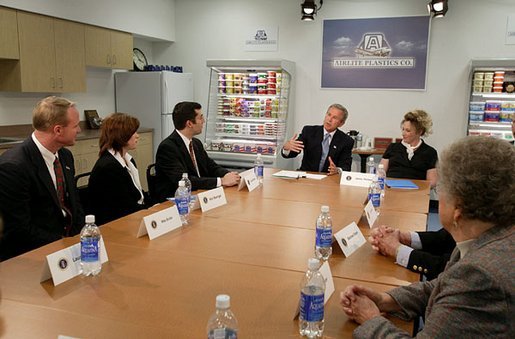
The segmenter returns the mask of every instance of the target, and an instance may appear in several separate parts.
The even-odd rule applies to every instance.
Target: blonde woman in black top
[[[432,133],[432,120],[429,114],[422,110],[414,110],[405,114],[401,123],[402,141],[398,143],[392,143],[386,150],[380,163],[384,165],[387,177],[426,180],[430,181],[431,187],[435,187],[437,180],[436,165],[438,158],[436,150],[424,142],[423,137]]]

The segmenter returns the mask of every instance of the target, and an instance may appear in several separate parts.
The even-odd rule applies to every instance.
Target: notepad
[[[273,174],[274,177],[286,178],[297,179],[301,178],[306,177],[307,172],[294,171],[282,170]]]
[[[417,189],[419,188],[416,184],[409,180],[401,179],[394,180],[390,179],[386,179],[386,185],[391,188],[406,189]]]

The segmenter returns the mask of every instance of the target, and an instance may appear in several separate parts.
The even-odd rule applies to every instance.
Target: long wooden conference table
[[[239,338],[277,338],[298,337],[298,324],[294,317],[300,294],[300,281],[307,267],[307,259],[313,255],[316,219],[323,204],[330,205],[334,234],[351,222],[356,222],[366,237],[371,230],[362,215],[367,188],[340,186],[337,175],[320,181],[308,179],[289,180],[272,177],[273,169],[265,169],[264,185],[251,192],[247,190],[237,191],[236,187],[225,189],[228,204],[204,213],[197,209],[190,217],[190,224],[151,241],[148,237],[137,238],[136,233],[143,217],[173,205],[168,202],[157,205],[148,210],[140,211],[102,226],[101,230],[109,258],[98,277],[77,277],[57,286],[50,280],[39,283],[46,255],[77,243],[78,237],[63,239],[12,259],[0,263],[0,338],[56,338],[60,335],[83,338],[205,338],[208,318],[214,311],[215,295],[225,293],[231,295],[231,307],[239,322]],[[339,292],[351,284],[360,284],[384,291],[419,280],[419,276],[395,264],[393,260],[374,253],[368,242],[346,259],[336,243],[329,261],[336,290],[326,305],[324,338],[349,338],[357,325],[346,317],[339,305]],[[429,184],[424,181],[414,181],[421,187],[415,191],[387,190],[383,207],[377,224],[386,224],[406,230],[425,230],[429,197]],[[414,324],[391,318],[399,326],[411,333]]]

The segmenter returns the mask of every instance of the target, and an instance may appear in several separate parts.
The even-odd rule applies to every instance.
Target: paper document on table
[[[327,177],[327,175],[317,174],[310,174],[308,173],[304,176],[308,179],[321,180]]]
[[[294,171],[282,170],[280,171],[275,173],[272,175],[276,177],[287,178],[297,179],[300,178],[305,178],[307,173],[306,172]]]

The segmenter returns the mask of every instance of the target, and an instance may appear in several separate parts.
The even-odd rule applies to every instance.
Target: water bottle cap
[[[328,211],[329,213],[329,206],[324,205],[322,206],[321,207],[321,212],[327,213]]]
[[[315,258],[309,258],[308,261],[308,269],[311,270],[316,270],[320,267],[320,263],[319,259]]]
[[[179,180],[178,186],[181,187],[185,187],[185,183],[182,179],[180,182]]]
[[[182,173],[182,178],[188,178],[188,173]]]
[[[230,297],[229,295],[221,294],[216,297],[216,308],[219,308],[226,309],[230,307]]]
[[[86,223],[95,223],[95,216],[93,215],[86,215],[85,220]]]

